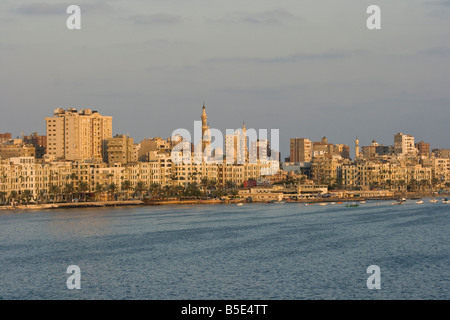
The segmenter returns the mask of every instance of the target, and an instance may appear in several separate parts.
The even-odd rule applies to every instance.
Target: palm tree
[[[53,194],[53,203],[55,203],[55,201],[56,195],[60,193],[60,188],[56,185],[52,184],[52,186],[51,184],[49,188],[49,192],[52,196]]]
[[[40,190],[39,193],[39,202],[42,203],[44,202],[45,195],[45,193],[46,195],[45,190]]]
[[[129,180],[124,180],[126,181],[122,181],[121,185],[121,189],[126,192],[126,197],[128,200],[129,196],[129,190],[132,188],[131,183]]]
[[[203,177],[202,179],[201,177],[201,185],[205,194],[206,194],[207,189],[208,185],[208,181],[209,181],[207,177]]]
[[[429,182],[427,180],[423,179],[419,182],[419,188],[423,191],[426,189],[424,188],[429,186]]]
[[[117,185],[114,183],[112,183],[107,186],[107,189],[110,194],[110,199],[111,197],[114,201],[115,200],[115,196],[118,189]]]
[[[99,201],[100,192],[101,193],[102,193],[104,189],[102,185],[101,185],[97,182],[96,186],[95,187],[96,200]]]
[[[416,179],[412,178],[409,182],[408,186],[409,186],[410,191],[412,191],[412,192],[416,191],[416,188],[418,183]]]
[[[406,186],[406,181],[404,180],[399,180],[398,183],[399,188],[402,192],[403,191],[405,186]]]
[[[157,183],[152,183],[149,188],[149,194],[152,196],[156,196],[154,195],[160,196],[162,191],[161,185]]]
[[[136,193],[140,194],[140,198],[142,201],[143,196],[143,193],[146,189],[145,183],[141,181],[138,181],[135,187],[135,189],[134,187]]]
[[[69,198],[73,199],[74,187],[73,183],[66,183],[64,187],[64,193],[66,196],[67,203]]]
[[[431,183],[433,191],[437,188],[436,187],[439,183],[440,182],[438,178],[437,179],[436,177],[432,179]]]
[[[78,186],[78,190],[82,195],[83,193],[83,199],[86,200],[86,192],[88,191],[89,187],[87,183],[83,181],[81,181]]]
[[[26,191],[25,189],[21,196],[23,201],[28,205],[29,202],[32,197],[32,193],[31,191],[27,189]]]
[[[0,204],[3,205],[5,203],[6,199],[6,197],[7,193],[2,191],[1,193],[0,191],[0,198],[1,202]]]
[[[385,181],[385,185],[388,190],[392,189],[391,188],[393,183],[391,179],[388,179]]]
[[[11,200],[16,200],[18,196],[18,195],[17,191],[13,190],[10,192],[9,198],[11,202]]]

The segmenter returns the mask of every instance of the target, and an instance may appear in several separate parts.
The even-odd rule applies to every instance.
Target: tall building
[[[96,159],[100,160],[105,158],[106,148],[106,140],[112,137],[112,116],[103,116],[99,113],[90,109],[83,109],[78,112],[73,107],[66,110],[59,108],[54,111],[54,116],[45,118],[47,126],[47,155],[53,156],[57,159],[73,160]]]
[[[133,142],[133,138],[129,137],[125,135],[117,135],[107,140],[107,159],[104,160],[110,164],[118,163],[125,164],[138,161],[138,157],[137,146]]]
[[[328,144],[328,139],[325,137],[324,137],[320,140],[322,141],[313,142],[312,145],[312,157],[315,157],[323,155],[332,153],[333,145],[329,143]]]
[[[10,133],[0,133],[0,143],[5,143],[9,142],[12,138],[12,134]]]
[[[35,132],[34,131],[31,135],[23,137],[23,143],[26,144],[30,144],[36,147],[40,147],[44,148],[44,153],[47,146],[47,136],[43,135],[39,135]]]
[[[303,138],[291,138],[290,141],[290,162],[298,163],[299,162],[310,162],[312,159],[312,143],[309,139]]]
[[[420,142],[415,144],[415,146],[418,150],[418,155],[420,156],[429,157],[430,155],[430,145],[431,144],[420,141]]]
[[[434,157],[439,158],[444,158],[449,159],[450,157],[450,149],[433,149],[432,152],[434,156]]]
[[[152,138],[146,138],[139,143],[138,157],[138,161],[144,161],[149,162],[149,153],[155,151],[160,152],[170,152],[172,149],[179,141],[173,141],[171,137],[167,139],[164,139],[160,137],[156,137]]]
[[[417,153],[417,149],[415,147],[414,141],[414,137],[409,135],[406,135],[402,133],[397,133],[394,137],[394,146],[395,154],[398,155],[402,155],[415,154]]]
[[[248,155],[248,151],[246,131],[245,122],[241,130],[236,130],[233,134],[229,135],[225,135],[225,152],[227,163],[242,164],[246,162]]]

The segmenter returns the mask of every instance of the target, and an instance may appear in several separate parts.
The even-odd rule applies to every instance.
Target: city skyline
[[[39,117],[58,107],[92,108],[115,118],[114,134],[128,133],[137,141],[154,136],[168,137],[175,128],[186,128],[197,119],[197,109],[204,99],[208,108],[212,127],[222,130],[240,127],[244,120],[250,128],[280,129],[282,159],[289,154],[289,137],[304,137],[318,142],[324,135],[334,142],[352,145],[357,135],[362,145],[369,145],[373,138],[381,144],[389,145],[397,132],[410,133],[418,139],[432,143],[432,148],[447,148],[450,97],[446,86],[448,82],[450,47],[445,43],[450,23],[446,18],[450,10],[449,1],[377,1],[382,13],[382,30],[369,31],[366,27],[368,1],[346,1],[321,3],[290,1],[248,1],[244,3],[232,1],[217,7],[205,1],[175,2],[154,1],[150,4],[140,1],[128,1],[126,7],[116,1],[97,1],[77,3],[82,9],[82,30],[69,32],[65,25],[67,4],[57,1],[3,1],[0,5],[0,52],[2,111],[8,110],[7,115],[0,118],[0,130],[17,135],[28,128],[41,134],[45,133],[45,121],[35,122]],[[12,121],[20,117],[22,124]]]

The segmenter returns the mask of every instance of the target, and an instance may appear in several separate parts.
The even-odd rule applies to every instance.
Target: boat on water
[[[434,199],[429,200],[430,203],[436,203],[440,200]]]
[[[351,203],[353,204],[347,204],[346,207],[359,207],[359,204],[355,203]]]
[[[416,204],[422,204],[425,202],[422,200],[418,200],[420,201],[416,201]]]
[[[446,204],[450,203],[450,200],[449,200],[446,198],[442,200],[442,203]]]
[[[243,203],[238,203],[237,206],[243,206]]]
[[[319,203],[320,206],[327,206],[327,203]]]
[[[395,202],[391,203],[391,205],[401,205],[404,203],[402,202]]]
[[[365,204],[367,202],[365,201],[360,201],[361,204]]]

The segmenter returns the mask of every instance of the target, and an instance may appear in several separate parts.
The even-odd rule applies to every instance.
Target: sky
[[[450,0],[269,0],[83,0],[0,0],[0,132],[10,132],[15,136],[35,132],[45,134],[45,116],[52,116],[55,108],[90,108],[113,118],[113,134],[129,134],[138,142],[147,137],[169,137],[175,129],[184,128],[194,133],[194,121],[199,121],[204,100],[210,127],[222,130],[240,128],[244,120],[248,129],[279,129],[282,160],[289,154],[289,137],[300,137],[318,141],[325,135],[331,143],[349,144],[353,153],[354,140],[357,136],[362,146],[367,145],[374,139],[380,144],[391,145],[397,132],[413,135],[417,141],[431,142],[431,148],[450,148]],[[366,26],[368,6],[374,4],[381,8],[381,30],[369,30]],[[68,30],[66,8],[74,4],[81,8],[81,30]]]

